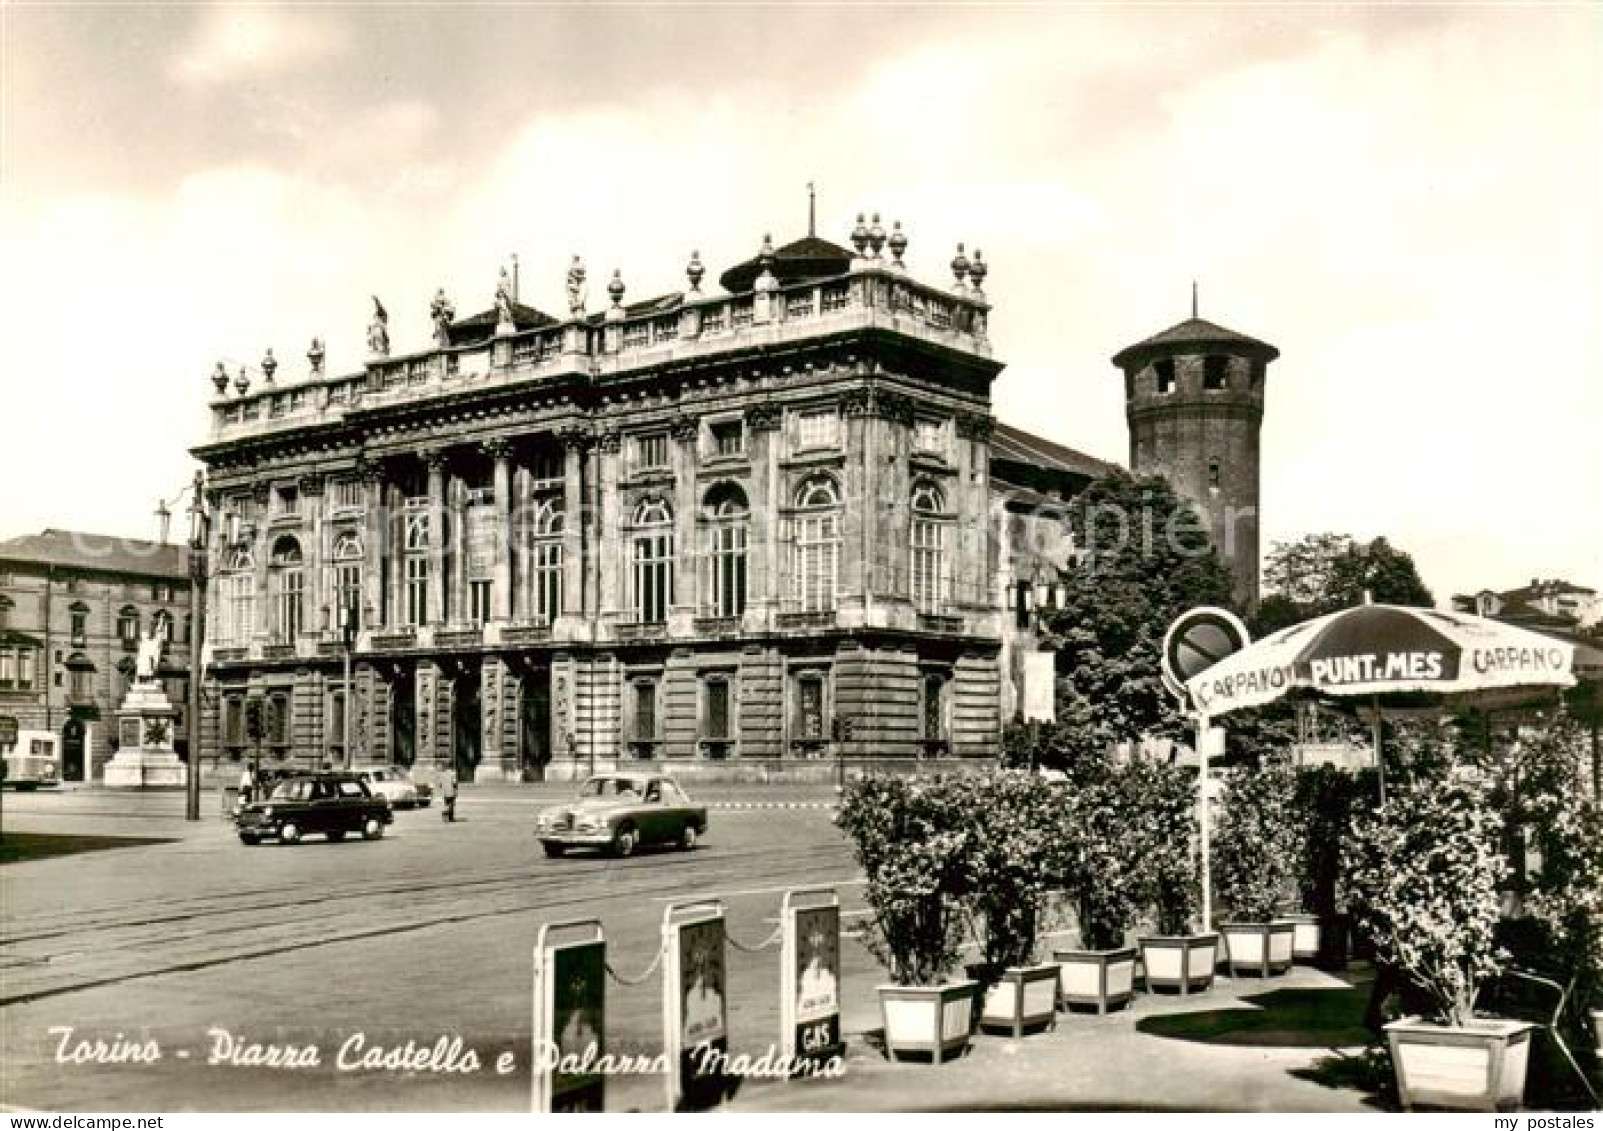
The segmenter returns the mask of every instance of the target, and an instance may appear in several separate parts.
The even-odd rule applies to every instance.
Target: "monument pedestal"
[[[103,783],[109,788],[134,789],[183,789],[186,783],[186,767],[174,751],[172,743],[177,712],[158,683],[136,680],[117,715],[119,750],[105,766]]]

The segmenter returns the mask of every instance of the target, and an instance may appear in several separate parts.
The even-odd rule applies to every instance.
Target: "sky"
[[[1263,430],[1264,547],[1319,531],[1385,538],[1413,555],[1440,603],[1452,594],[1558,576],[1603,590],[1603,5],[814,5],[36,4],[0,3],[0,435],[11,471],[0,501],[0,538],[53,526],[152,538],[155,507],[190,481],[216,362],[253,365],[273,347],[282,383],[304,373],[309,339],[323,337],[333,372],[360,368],[371,297],[384,300],[397,352],[427,343],[429,299],[443,286],[463,314],[490,307],[499,269],[517,254],[524,303],[560,311],[569,257],[582,254],[596,284],[620,267],[632,300],[682,288],[689,253],[699,250],[710,274],[806,231],[808,182],[817,184],[819,234],[844,244],[859,211],[902,222],[913,276],[943,284],[958,240],[988,260],[998,417],[1102,458],[1125,462],[1128,442],[1114,352],[1188,317],[1194,279],[1202,317],[1277,345]]]

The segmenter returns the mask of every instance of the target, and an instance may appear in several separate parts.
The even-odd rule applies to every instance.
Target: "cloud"
[[[249,82],[259,76],[285,72],[327,62],[345,53],[350,43],[342,25],[326,15],[302,10],[288,11],[267,6],[228,4],[206,9],[189,40],[170,64],[169,75],[181,83],[201,86],[233,82]]]

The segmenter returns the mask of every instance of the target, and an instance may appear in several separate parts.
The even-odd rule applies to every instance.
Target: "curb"
[[[713,801],[705,803],[709,809],[730,810],[832,810],[838,807],[836,802],[829,801],[813,802],[753,802],[731,801]]]

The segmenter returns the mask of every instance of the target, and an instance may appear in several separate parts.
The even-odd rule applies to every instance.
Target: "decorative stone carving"
[[[270,346],[265,352],[264,356],[260,363],[260,367],[264,376],[264,384],[271,386],[274,380],[274,374],[278,366],[276,359]]]
[[[450,345],[449,329],[456,312],[454,306],[446,295],[443,288],[439,288],[430,305],[430,315],[434,325],[434,336],[436,345],[442,349]]]
[[[964,252],[964,244],[960,241],[957,245],[956,253],[950,265],[955,280],[953,290],[956,294],[966,294],[968,290],[966,281],[970,268],[970,263]]]
[[[866,258],[869,236],[869,230],[866,223],[864,213],[858,212],[856,224],[851,233],[850,240],[856,252],[856,258],[861,259]]]
[[[601,452],[610,454],[617,453],[621,446],[621,433],[615,429],[607,429],[600,432],[595,438],[596,446]]]
[[[956,417],[956,425],[959,436],[965,439],[989,443],[995,423],[990,415],[967,412],[959,412]]]
[[[271,498],[271,484],[266,481],[258,481],[251,486],[251,496],[257,508],[266,508]]]
[[[880,222],[880,213],[874,212],[872,218],[872,222],[867,237],[872,259],[877,260],[882,258],[881,252],[886,242],[886,234]]]
[[[856,388],[847,390],[841,397],[840,408],[845,417],[856,417],[867,416],[873,409],[873,396],[870,390],[866,388]]]
[[[621,277],[621,268],[615,270],[612,278],[607,285],[607,289],[612,305],[608,313],[610,317],[623,317],[623,311],[622,302],[626,292],[626,286]]]
[[[510,440],[504,437],[495,437],[483,442],[481,446],[482,451],[489,457],[496,460],[505,459],[511,455],[512,447]]]
[[[690,295],[701,295],[700,284],[705,274],[705,268],[700,259],[698,250],[692,252],[691,258],[686,270]]]
[[[374,314],[368,328],[368,341],[369,353],[375,357],[388,357],[390,350],[390,342],[388,330],[388,314],[377,295],[373,296]]]
[[[669,427],[670,432],[674,439],[682,443],[692,443],[697,439],[699,432],[699,418],[693,415],[681,414],[671,420]]]
[[[580,424],[571,424],[560,429],[557,434],[565,448],[583,451],[588,450],[596,440],[588,426]]]
[[[313,337],[306,354],[310,368],[310,376],[314,378],[321,377],[324,371],[325,350],[320,337]]]
[[[240,396],[244,396],[248,391],[250,387],[250,381],[246,367],[242,365],[239,370],[234,383],[236,391]]]
[[[218,361],[211,378],[218,396],[226,395],[229,379],[223,362]]]
[[[776,431],[780,428],[781,414],[780,407],[770,402],[763,402],[746,407],[745,422],[749,431],[756,432]]]
[[[497,319],[496,334],[512,333],[516,329],[513,314],[512,282],[504,265],[500,271],[494,298]]]
[[[913,401],[907,395],[891,390],[876,390],[874,399],[876,415],[888,421],[911,426],[914,420],[915,412]]]
[[[432,448],[421,451],[419,455],[428,470],[432,472],[444,470],[448,465],[448,458],[445,451],[439,448]]]
[[[586,271],[581,259],[578,255],[574,255],[567,273],[566,288],[570,316],[574,318],[583,318],[586,312],[587,298]]]
[[[892,257],[891,268],[898,270],[905,270],[905,265],[902,257],[908,245],[908,239],[902,230],[900,221],[894,221],[893,229],[887,241]]]
[[[301,494],[306,497],[319,497],[324,494],[325,478],[322,474],[306,474],[300,478],[298,485]]]
[[[975,298],[984,299],[983,284],[988,274],[988,265],[984,262],[982,251],[976,247],[969,269],[969,276],[972,282],[972,293]]]

